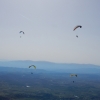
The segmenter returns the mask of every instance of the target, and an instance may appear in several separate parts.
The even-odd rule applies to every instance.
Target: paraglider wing
[[[28,68],[33,67],[36,69],[36,66],[35,65],[30,65],[32,66],[28,66],[30,67]]]
[[[21,33],[26,34],[22,31],[18,32]]]
[[[83,27],[81,25],[77,25],[73,30],[73,31],[80,27],[81,28]]]
[[[73,77],[71,76],[76,76],[77,78],[77,74],[72,74],[69,76]]]

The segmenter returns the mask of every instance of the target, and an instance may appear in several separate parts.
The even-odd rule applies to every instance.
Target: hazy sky
[[[0,59],[3,60],[7,59],[8,60],[35,60],[50,61],[54,62],[75,63],[88,63],[100,65],[100,0],[0,0]],[[80,28],[73,32],[73,28],[77,25],[82,25],[82,26],[81,30]],[[20,38],[19,30],[20,32],[21,30],[25,32],[25,35],[22,34],[22,38]],[[78,37],[80,38],[76,38],[76,35],[80,36]]]

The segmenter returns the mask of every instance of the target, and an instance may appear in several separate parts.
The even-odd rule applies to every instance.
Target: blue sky
[[[8,0],[10,1],[4,0],[0,0],[0,59],[3,60],[40,60],[56,62],[73,63],[84,63],[95,64],[100,65],[100,12],[100,0],[15,0]],[[73,28],[77,25],[82,25],[82,26],[81,30],[80,28],[73,32]],[[22,38],[20,38],[19,30],[25,31],[25,35],[22,35]],[[78,37],[80,38],[76,38],[76,35],[80,36]]]

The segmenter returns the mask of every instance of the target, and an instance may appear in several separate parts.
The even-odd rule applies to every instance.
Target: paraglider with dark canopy
[[[77,25],[73,30],[74,31],[78,28],[80,27],[81,28],[83,27],[81,25]]]

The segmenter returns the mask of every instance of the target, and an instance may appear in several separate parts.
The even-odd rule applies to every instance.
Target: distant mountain
[[[62,72],[75,73],[100,73],[100,66],[91,64],[81,64],[67,63],[56,63],[44,61],[38,61],[24,60],[17,60],[13,61],[0,61],[0,66],[4,67],[8,67],[23,68],[28,68],[29,65],[34,65],[38,68],[36,69],[42,69],[52,71]]]

